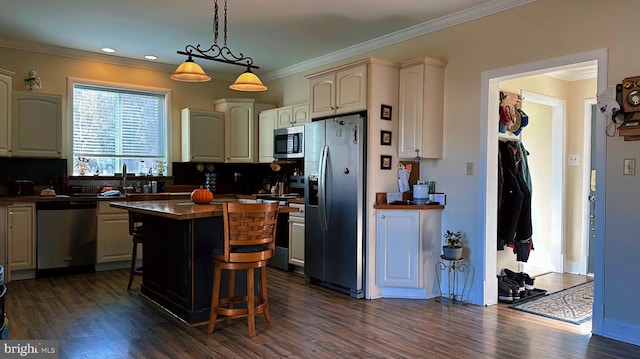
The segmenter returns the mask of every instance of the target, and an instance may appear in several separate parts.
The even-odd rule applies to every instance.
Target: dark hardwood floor
[[[10,282],[8,286],[6,309],[10,320],[9,339],[59,340],[60,358],[477,358],[640,358],[640,347],[590,335],[589,330],[582,327],[510,309],[503,305],[486,307],[456,303],[451,306],[431,300],[383,299],[373,300],[357,300],[315,285],[305,284],[303,276],[269,268],[269,294],[272,322],[267,325],[262,315],[256,318],[257,337],[249,338],[245,318],[217,324],[214,334],[206,335],[206,326],[188,327],[156,307],[139,295],[140,279],[136,280],[131,291],[127,291],[128,270],[122,270]],[[536,281],[536,287],[567,287],[588,279],[582,276],[553,275],[544,280],[540,276]]]

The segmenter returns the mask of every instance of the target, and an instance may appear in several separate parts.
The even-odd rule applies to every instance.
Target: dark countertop
[[[386,204],[375,204],[373,209],[396,210],[426,210],[443,209],[446,207],[443,205],[435,204],[425,205],[403,204],[392,204],[394,205]]]
[[[6,206],[18,203],[48,202],[53,201],[67,201],[71,200],[76,201],[90,201],[94,200],[105,201],[116,201],[123,200],[127,197],[125,195],[113,196],[105,196],[86,194],[80,195],[66,195],[44,196],[35,195],[33,196],[10,196],[0,197],[0,206]],[[189,198],[191,192],[176,192],[174,193],[167,193],[171,196]]]
[[[168,200],[138,201],[131,201],[111,202],[109,206],[144,214],[148,214],[168,218],[182,220],[220,216],[222,215],[222,202],[239,202],[256,203],[255,200],[238,198],[218,198],[207,204],[195,204],[189,200],[182,199]],[[298,212],[297,208],[283,207],[279,208],[279,213]]]

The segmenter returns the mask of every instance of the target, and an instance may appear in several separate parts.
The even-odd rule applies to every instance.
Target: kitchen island
[[[183,200],[166,200],[111,202],[110,206],[142,214],[145,234],[145,242],[143,246],[144,273],[141,288],[141,294],[189,325],[199,325],[208,323],[213,279],[212,251],[215,243],[223,240],[222,202],[228,201],[252,203],[257,201],[248,199],[226,198],[202,205]],[[245,277],[239,272],[236,276],[236,295],[243,295]],[[227,275],[223,273],[221,288],[227,288]],[[281,207],[280,214],[298,210],[293,208]]]

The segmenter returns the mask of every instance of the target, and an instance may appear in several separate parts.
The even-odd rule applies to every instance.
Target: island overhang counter
[[[142,250],[144,267],[140,292],[144,296],[189,325],[200,325],[208,323],[213,279],[213,267],[212,252],[215,244],[223,240],[222,202],[249,202],[253,200],[231,199],[215,200],[209,204],[196,204],[192,202],[178,199],[174,200],[133,201],[111,202],[110,206],[142,214],[145,237],[145,241]],[[244,295],[246,276],[237,273],[235,286],[237,295]],[[298,210],[294,208],[281,207],[278,213],[282,214]],[[226,273],[223,273],[221,288],[226,288],[228,281]]]

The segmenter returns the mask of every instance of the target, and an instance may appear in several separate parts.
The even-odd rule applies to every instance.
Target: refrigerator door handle
[[[319,173],[318,184],[318,194],[321,231],[327,231],[328,227],[327,221],[326,196],[325,189],[326,191],[326,172],[327,168],[328,146],[324,145],[321,152]]]

